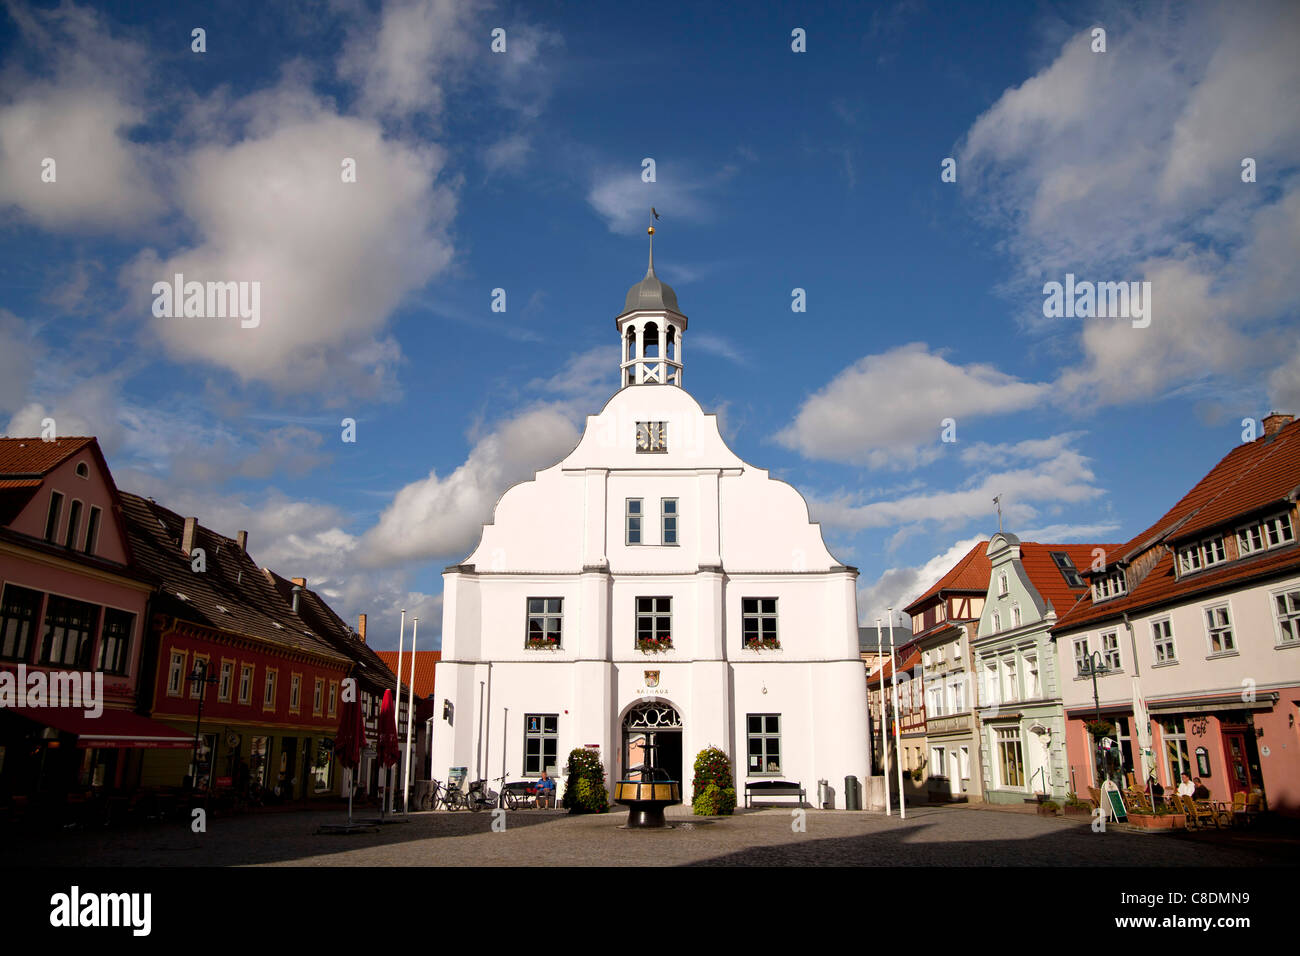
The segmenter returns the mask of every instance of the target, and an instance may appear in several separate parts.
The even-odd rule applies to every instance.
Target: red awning
[[[162,723],[129,711],[105,709],[98,717],[90,716],[81,708],[12,708],[13,712],[33,721],[77,736],[77,748],[153,748],[188,749],[193,746],[193,737]]]

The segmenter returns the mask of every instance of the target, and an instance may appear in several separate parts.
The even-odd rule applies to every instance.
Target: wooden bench
[[[798,806],[802,806],[805,802],[806,792],[800,783],[776,780],[765,780],[745,783],[745,800],[747,809],[752,806],[752,799],[756,795],[761,798],[765,796],[794,796],[798,798]]]

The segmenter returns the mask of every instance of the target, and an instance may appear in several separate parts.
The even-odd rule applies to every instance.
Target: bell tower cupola
[[[654,226],[648,228],[650,246],[648,270],[644,278],[628,291],[623,312],[616,318],[621,344],[621,363],[620,386],[654,384],[682,386],[682,337],[687,325],[687,317],[680,312],[675,291],[655,275],[653,252]]]

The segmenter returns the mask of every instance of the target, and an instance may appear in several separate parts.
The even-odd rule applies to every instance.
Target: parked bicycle
[[[488,780],[477,780],[470,783],[466,796],[468,807],[472,812],[477,812],[485,808],[492,808],[500,805],[501,795],[487,787]],[[499,782],[505,778],[503,777],[494,779]]]
[[[449,784],[445,787],[439,787],[438,796],[433,809],[438,809],[439,802],[449,811],[471,808],[467,794],[454,784]]]

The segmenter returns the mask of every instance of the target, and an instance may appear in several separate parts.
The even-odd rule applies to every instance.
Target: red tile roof
[[[991,565],[986,553],[988,540],[981,540],[975,544],[967,554],[935,584],[921,596],[904,608],[905,613],[912,613],[921,605],[937,595],[942,591],[966,591],[983,593],[987,592],[991,571]]]
[[[1050,601],[1059,618],[1071,610],[1082,596],[1088,593],[1087,584],[1080,588],[1071,588],[1052,556],[1052,552],[1064,552],[1071,560],[1081,575],[1092,565],[1094,549],[1101,549],[1107,555],[1111,554],[1117,546],[1113,544],[1046,544],[1034,542],[1021,542],[1021,563],[1031,582],[1045,600]]]
[[[71,456],[93,441],[93,437],[78,436],[62,438],[47,442],[39,438],[0,438],[0,476],[9,478],[45,475]]]
[[[441,658],[441,651],[424,650],[415,652],[415,663],[413,688],[416,698],[425,698],[435,693],[435,676],[436,666]],[[411,656],[408,648],[402,652],[401,660],[403,683],[411,687]],[[377,655],[391,669],[395,671],[398,665],[398,651],[379,651]]]
[[[1287,571],[1300,569],[1300,545],[1293,544],[1238,561],[1212,571],[1186,575],[1180,580],[1175,578],[1175,560],[1173,552],[1166,552],[1138,586],[1129,594],[1094,604],[1088,596],[1073,612],[1065,616],[1052,631],[1056,633],[1085,627],[1095,622],[1121,616],[1124,611],[1167,604],[1194,594],[1242,585],[1254,579],[1271,577]]]
[[[1300,544],[1295,543],[1241,558],[1211,569],[1176,577],[1172,544],[1201,534],[1215,527],[1230,527],[1232,520],[1256,513],[1269,506],[1291,506],[1300,487],[1300,422],[1293,422],[1271,435],[1243,445],[1229,453],[1158,521],[1119,550],[1127,561],[1158,547],[1162,552],[1151,570],[1124,595],[1094,605],[1090,596],[1057,624],[1054,633],[1085,627],[1095,622],[1114,618],[1129,610],[1160,606],[1200,593],[1224,590],[1257,579],[1277,575],[1300,567]]]
[[[1280,502],[1300,486],[1300,422],[1293,422],[1274,434],[1237,446],[1155,523],[1123,546],[1117,554],[1127,561],[1162,538],[1184,538],[1271,503]]]

